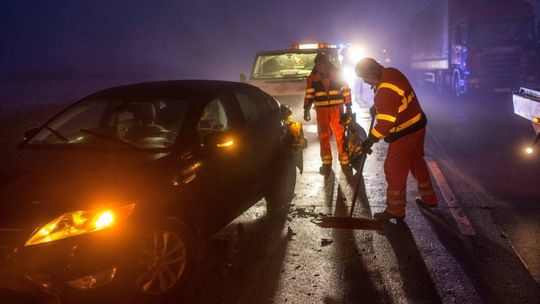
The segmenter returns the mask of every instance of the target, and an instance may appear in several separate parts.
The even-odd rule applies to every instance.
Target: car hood
[[[133,203],[157,189],[156,184],[167,174],[158,168],[159,160],[167,157],[168,153],[146,153],[138,151],[128,151],[114,152],[108,151],[44,150],[22,149],[8,153],[3,159],[8,163],[2,165],[3,170],[0,174],[0,209],[0,222],[2,226],[20,226],[27,222],[35,222],[48,221],[59,216],[65,212],[100,207],[113,207]]]

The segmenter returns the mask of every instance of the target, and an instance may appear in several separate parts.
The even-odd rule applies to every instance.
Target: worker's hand
[[[375,106],[376,105],[374,105],[370,107],[370,114],[372,118],[376,118],[375,117],[377,113]]]
[[[346,114],[350,116],[352,116],[352,109],[350,104],[348,105],[346,105]]]
[[[304,111],[304,120],[306,121],[310,121],[311,119],[310,112],[311,111],[307,109],[305,110]]]
[[[372,154],[370,153],[372,153],[372,149],[371,149],[374,143],[373,141],[368,138],[368,139],[362,142],[361,149],[362,153]]]

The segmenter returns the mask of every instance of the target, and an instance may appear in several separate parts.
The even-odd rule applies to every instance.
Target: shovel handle
[[[359,186],[361,179],[363,179],[363,170],[368,153],[362,153],[360,163],[359,170],[358,168],[359,175],[357,179],[357,181],[354,187],[352,202],[349,216],[352,218],[356,203],[356,200],[358,196]],[[375,119],[375,116],[372,116],[372,117],[369,128],[368,135],[368,137],[373,128]]]

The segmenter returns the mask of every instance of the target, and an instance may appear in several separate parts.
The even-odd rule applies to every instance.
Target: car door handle
[[[181,160],[187,160],[192,158],[193,156],[193,152],[191,151],[186,151],[182,153],[180,157]]]

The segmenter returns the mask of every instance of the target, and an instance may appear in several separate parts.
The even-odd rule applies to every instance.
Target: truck
[[[532,144],[526,147],[525,152],[528,154],[532,154],[534,151],[534,147],[540,140],[540,89],[532,89],[521,87],[520,89],[512,93],[513,101],[514,113],[526,119],[531,121],[534,130],[536,134],[536,138],[532,142]]]
[[[535,24],[535,16],[533,8],[528,2],[521,0],[435,0],[428,5],[410,20],[410,31],[409,48],[411,60],[410,67],[419,84],[431,84],[440,92],[447,90],[458,96],[466,94],[472,90],[479,90],[484,92],[509,93],[520,86],[537,87],[540,81],[539,68],[540,55]]]
[[[346,45],[333,45],[325,43],[306,43],[302,44],[294,44],[291,48],[278,50],[258,52],[255,57],[250,77],[244,80],[241,74],[241,79],[263,90],[275,98],[282,104],[289,106],[293,111],[295,118],[300,117],[298,113],[303,113],[303,103],[306,87],[306,79],[311,73],[315,65],[314,60],[315,56],[320,52],[326,53],[331,63],[343,69],[348,74],[352,73],[352,78],[356,78],[353,68],[344,66],[349,62],[347,59],[348,50]],[[346,75],[349,80],[351,75]]]

